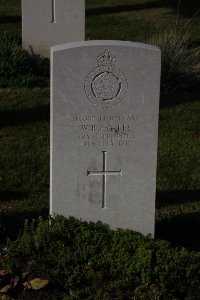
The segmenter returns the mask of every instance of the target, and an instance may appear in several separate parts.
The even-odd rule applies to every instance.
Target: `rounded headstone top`
[[[72,48],[81,47],[100,46],[118,46],[128,47],[141,48],[154,51],[159,51],[160,53],[160,49],[156,46],[148,44],[136,42],[127,41],[109,40],[93,40],[91,41],[86,41],[72,42],[59,45],[58,45],[51,47],[51,53],[68,49]]]

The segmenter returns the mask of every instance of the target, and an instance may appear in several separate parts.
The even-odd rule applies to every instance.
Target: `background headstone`
[[[113,228],[117,227],[128,228],[144,233],[154,233],[157,145],[160,74],[160,50],[156,47],[138,43],[114,41],[92,41],[73,43],[53,47],[51,55],[51,158],[51,203],[50,214],[70,215],[90,221],[100,220]]]
[[[29,50],[29,46],[32,46],[35,52],[48,57],[50,54],[50,47],[56,45],[68,42],[81,41],[85,39],[85,0],[22,0],[22,42],[25,49]]]

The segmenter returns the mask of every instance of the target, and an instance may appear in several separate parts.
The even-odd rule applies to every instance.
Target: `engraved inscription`
[[[104,53],[100,54],[97,58],[98,63],[98,67],[93,70],[87,77],[85,81],[85,93],[87,97],[95,106],[100,107],[104,109],[108,109],[116,105],[123,100],[127,92],[128,87],[127,80],[123,72],[119,69],[115,67],[116,59],[110,51],[106,49]]]
[[[139,115],[127,114],[123,114],[121,115],[109,115],[91,116],[86,116],[88,115],[81,116],[83,115],[75,116],[73,117],[73,121],[79,122],[84,121],[97,121],[95,122],[102,121],[137,121],[142,117]]]
[[[111,175],[122,175],[122,170],[116,171],[108,171],[107,168],[107,155],[108,151],[102,151],[103,155],[103,170],[101,171],[96,171],[88,170],[87,172],[87,176],[97,176],[101,175],[103,178],[103,182],[102,199],[102,208],[106,208],[106,200],[107,196],[106,191],[106,184],[107,184],[106,180],[106,176]]]
[[[74,125],[73,127],[77,130],[76,136],[78,143],[81,147],[92,147],[97,146],[108,147],[123,146],[127,147],[134,141],[137,128],[137,123],[142,118],[138,115],[134,115],[130,113],[129,114],[115,115],[106,115],[92,116],[84,115],[74,116],[72,119]]]

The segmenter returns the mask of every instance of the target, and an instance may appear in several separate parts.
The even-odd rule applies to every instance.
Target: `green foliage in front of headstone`
[[[0,268],[3,268],[14,274],[21,276],[22,272],[29,272],[30,276],[39,277],[51,278],[50,281],[56,279],[62,287],[63,299],[141,299],[199,299],[193,297],[196,295],[200,281],[200,253],[190,252],[183,248],[181,249],[172,248],[168,242],[155,240],[148,236],[145,237],[136,232],[121,229],[111,230],[105,225],[99,222],[95,223],[89,223],[80,221],[74,218],[68,218],[56,217],[51,220],[51,225],[46,221],[39,221],[39,224],[33,229],[33,222],[30,227],[26,224],[24,231],[18,239],[13,243],[9,243],[7,249],[2,254],[0,258]]]
[[[0,39],[0,87],[12,86],[13,87],[17,86],[18,87],[32,87],[38,85],[44,85],[48,79],[49,75],[49,60],[45,58],[41,58],[38,54],[37,56],[30,48],[30,53],[24,50],[18,44],[16,40],[5,35]]]

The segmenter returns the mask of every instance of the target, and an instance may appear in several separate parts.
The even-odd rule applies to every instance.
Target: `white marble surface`
[[[81,41],[85,39],[85,0],[22,0],[22,42],[25,49],[29,50],[29,46],[32,46],[34,52],[46,57],[50,57],[50,47],[52,46],[69,42]]]
[[[51,55],[51,187],[50,213],[68,216],[73,216],[89,221],[95,221],[100,220],[114,228],[118,227],[129,228],[144,234],[150,233],[154,235],[157,147],[160,76],[160,50],[156,47],[138,43],[114,41],[91,41],[87,42],[70,43],[52,48]]]

